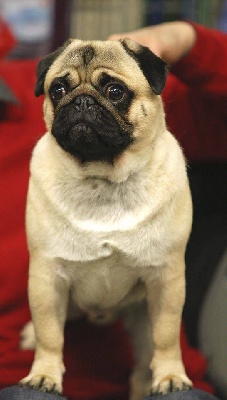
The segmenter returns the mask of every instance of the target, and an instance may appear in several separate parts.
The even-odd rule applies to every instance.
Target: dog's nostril
[[[75,98],[75,104],[77,105],[81,105],[81,96],[79,96]]]
[[[85,99],[85,103],[87,107],[93,106],[95,103],[94,97],[93,99],[91,96],[89,96]]]
[[[84,95],[80,95],[75,98],[75,102],[76,106],[81,108],[88,109],[93,106],[96,102],[94,98],[92,96]]]

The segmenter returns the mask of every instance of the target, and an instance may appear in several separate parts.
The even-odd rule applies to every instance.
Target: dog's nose
[[[97,104],[96,103],[95,99],[91,96],[87,95],[80,95],[76,97],[74,103],[75,101],[76,108],[78,108],[80,110],[86,110],[90,109],[93,105]]]

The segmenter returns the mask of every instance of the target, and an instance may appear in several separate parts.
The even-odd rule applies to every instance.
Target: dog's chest
[[[46,230],[48,237],[44,244],[46,253],[49,258],[57,258],[80,263],[87,263],[104,259],[110,264],[115,262],[116,258],[121,265],[130,265],[131,267],[156,265],[154,264],[160,263],[161,256],[159,252],[164,250],[164,246],[160,246],[160,240],[162,240],[164,233],[164,227],[160,221],[145,222],[146,217],[148,216],[150,211],[147,204],[141,204],[138,198],[137,207],[133,203],[133,196],[136,188],[131,189],[131,197],[118,189],[118,193],[116,193],[116,188],[108,187],[101,184],[100,190],[95,193],[89,187],[78,187],[72,195],[70,189],[68,195],[63,197],[62,193],[67,193],[66,189],[51,197],[51,207],[47,210],[47,197],[45,197],[45,209],[47,213],[46,224]],[[92,186],[97,184],[92,180]]]
[[[60,267],[56,272],[69,280],[75,303],[85,312],[90,313],[107,308],[111,309],[129,298],[137,298],[144,295],[144,289],[140,287],[138,267],[151,265],[151,257],[150,244],[147,235],[149,235],[149,227],[145,224],[137,224],[141,216],[137,215],[130,205],[131,200],[119,201],[119,194],[110,188],[105,194],[106,184],[95,194],[89,189],[88,193],[86,188],[77,188],[77,195],[73,195],[73,201],[68,194],[66,201],[57,201],[58,212],[54,212],[55,218],[49,226],[48,234],[51,240],[46,241],[47,257],[58,259]]]
[[[76,262],[87,263],[104,259],[112,262],[117,255],[119,263],[133,267],[156,265],[162,262],[168,242],[166,229],[167,225],[166,218],[160,217],[159,210],[162,206],[163,198],[156,182],[151,189],[152,180],[149,171],[143,170],[130,176],[127,180],[121,183],[114,183],[105,179],[90,177],[81,179],[74,170],[61,164],[57,167],[52,152],[47,151],[48,145],[47,138],[38,142],[33,156],[29,189],[27,217],[30,221],[34,220],[30,235],[39,239],[37,244],[49,259],[61,259]]]

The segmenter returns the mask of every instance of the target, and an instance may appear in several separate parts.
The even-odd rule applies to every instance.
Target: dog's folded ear
[[[37,75],[37,80],[34,93],[36,97],[40,96],[40,95],[44,94],[44,83],[46,75],[49,69],[52,64],[58,57],[68,45],[71,41],[71,39],[70,39],[66,41],[64,45],[58,48],[53,52],[44,57],[39,63],[37,69],[36,73]]]
[[[150,85],[154,93],[158,95],[162,93],[165,85],[167,76],[170,66],[163,60],[156,55],[147,47],[143,46],[136,42],[128,38],[120,40],[120,41],[126,51],[138,64],[143,73]]]

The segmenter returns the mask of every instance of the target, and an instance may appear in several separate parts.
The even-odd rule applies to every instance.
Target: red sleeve
[[[186,158],[191,161],[200,162],[227,161],[227,147],[226,132],[227,110],[226,104],[227,98],[227,35],[222,32],[193,23],[192,24],[197,34],[197,39],[191,51],[172,67],[163,95],[166,113],[167,125],[172,133],[176,136],[184,150]]]
[[[179,79],[191,87],[191,89],[198,91],[201,95],[205,95],[211,98],[215,97],[217,101],[217,96],[223,100],[227,98],[227,34],[217,30],[205,27],[195,23],[190,22],[196,31],[197,35],[197,40],[191,51],[176,64],[172,67],[172,73]]]

